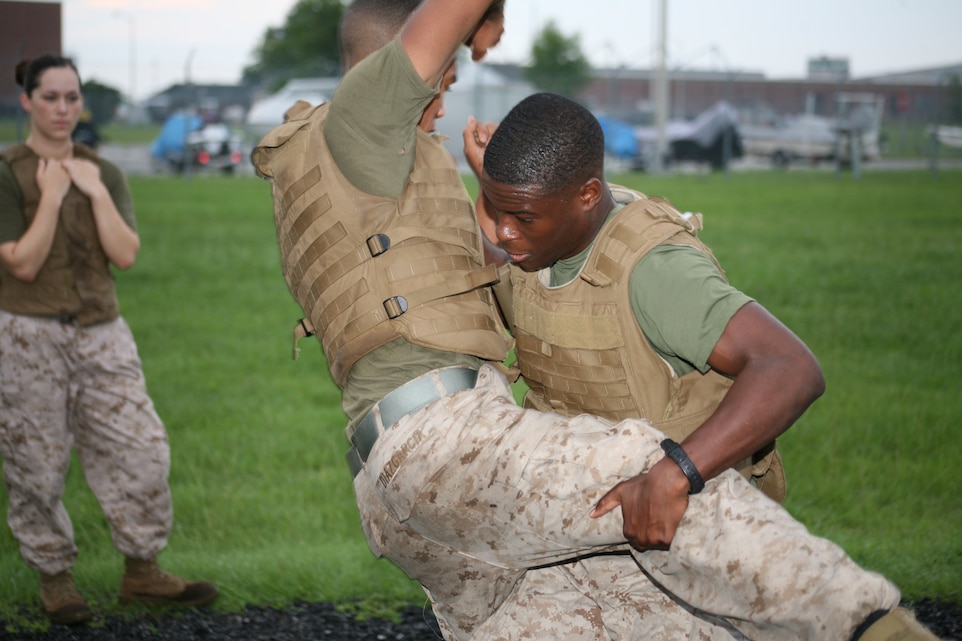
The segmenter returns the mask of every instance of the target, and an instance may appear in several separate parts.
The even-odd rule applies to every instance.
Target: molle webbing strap
[[[430,186],[447,183],[450,184],[461,180],[460,174],[456,169],[444,167],[416,166],[409,177],[410,184],[422,184]],[[402,206],[402,213],[413,212],[424,212],[423,205],[421,202],[410,201]]]
[[[486,267],[469,272],[445,278],[441,286],[434,285],[400,294],[384,301],[384,306],[388,310],[390,318],[396,318],[410,309],[424,304],[428,302],[471,291],[475,289],[493,284],[497,279],[497,269],[493,264]],[[393,304],[398,307],[396,313],[392,313],[388,307]],[[462,257],[453,257],[445,262],[458,261]],[[448,266],[448,270],[457,273],[454,268]],[[390,305],[388,300],[394,300]]]
[[[512,287],[510,275],[510,264],[504,264],[498,270],[498,274],[499,280],[494,285],[492,289],[500,309],[502,316],[509,327],[514,326],[514,311],[512,293]]]
[[[608,240],[600,251],[593,252],[586,263],[581,276],[586,281],[597,286],[607,286],[613,282],[621,281],[625,269],[629,269],[634,264],[629,261],[629,257],[647,254],[650,250],[659,245],[667,243],[680,234],[684,234],[684,238],[693,240],[697,227],[693,222],[684,218],[670,205],[655,199],[646,199],[643,204],[645,216],[654,221],[640,232],[636,225],[616,218],[607,234]]]
[[[305,175],[291,184],[287,192],[282,195],[281,206],[284,211],[290,211],[294,203],[307,193],[318,183],[321,177],[320,167],[315,166],[309,168]],[[330,202],[326,194],[321,194],[317,197],[321,202],[316,201],[303,206],[303,210],[312,210],[322,214],[330,208]],[[285,221],[282,227],[288,227],[296,225],[299,220],[302,228],[310,224],[309,220],[306,224],[300,216],[292,217],[288,216],[289,222]]]
[[[621,243],[614,242],[603,251],[597,252],[590,258],[583,271],[581,277],[588,282],[596,286],[604,287],[621,280],[626,269],[630,269],[632,265],[626,264],[627,257],[633,253],[631,250],[633,237],[641,238],[625,225],[618,224],[611,231],[612,239]],[[658,235],[654,238],[649,238],[644,245],[647,250],[664,243],[682,231],[677,226],[671,223],[665,222],[653,225],[652,233]]]
[[[685,410],[677,406],[676,391],[683,400],[688,398],[675,383],[669,365],[651,349],[632,316],[628,288],[630,272],[641,258],[658,245],[682,242],[698,247],[702,246],[693,233],[697,228],[669,205],[630,192],[612,190],[618,201],[626,204],[602,229],[578,278],[559,288],[546,288],[534,274],[525,274],[516,269],[512,273],[515,337],[521,370],[530,387],[529,404],[567,414],[589,412],[614,420],[643,416],[654,422],[666,420]]]
[[[325,344],[325,353],[356,353],[363,354],[369,351],[372,337],[380,338],[382,344],[399,336],[397,324],[403,325],[404,337],[411,343],[433,348],[439,339],[445,339],[452,344],[463,345],[468,349],[462,349],[462,353],[475,354],[476,348],[465,343],[464,338],[474,332],[499,332],[499,327],[490,316],[480,313],[464,313],[456,299],[468,296],[459,294],[452,302],[443,302],[422,310],[420,314],[412,317],[410,312],[389,323],[385,322],[374,324],[368,332],[360,333],[350,326],[340,335]],[[346,375],[348,368],[339,364],[331,370],[335,376]]]
[[[524,353],[524,360],[520,361],[521,370],[531,388],[539,390],[543,393],[532,395],[544,397],[544,388],[552,389],[548,409],[568,415],[588,412],[609,418],[631,412],[637,407],[637,400],[632,398],[631,391],[622,372],[618,355],[611,352],[592,352],[585,350],[551,348],[537,338],[520,332],[516,337],[518,353]],[[527,378],[528,369],[536,369],[538,373],[537,381]]]
[[[344,329],[344,337],[347,342],[354,336],[364,334],[385,321],[397,319],[409,311],[430,302],[464,293],[491,284],[497,278],[494,266],[489,267],[464,274],[451,273],[443,282],[412,290],[398,289],[404,292],[382,299],[374,304],[358,306],[368,312],[353,319]],[[321,296],[315,296],[313,290],[307,300],[315,302],[310,312],[312,317],[322,319],[322,326],[332,326],[339,315],[348,310],[356,303],[366,297],[374,295],[366,280],[360,280],[338,298],[328,301]],[[437,327],[436,321],[432,321],[432,327]]]
[[[326,146],[323,128],[327,105],[296,113],[303,120],[293,120],[266,135],[252,155],[259,174],[273,181],[274,214],[284,276],[290,290],[306,317],[304,329],[296,328],[297,336],[315,330],[336,382],[342,386],[352,365],[365,354],[397,338],[431,349],[469,354],[493,361],[503,360],[511,343],[496,314],[488,286],[497,280],[496,270],[483,268],[482,245],[471,201],[449,153],[431,136],[418,131],[414,168],[400,198],[376,196],[359,191],[344,177]]]
[[[605,315],[598,313],[588,316],[541,308],[526,298],[519,297],[514,302],[515,308],[514,313],[520,319],[524,319],[523,330],[537,336],[547,344],[558,345],[580,349],[597,350],[605,350],[618,349],[624,346],[617,318],[612,314]]]

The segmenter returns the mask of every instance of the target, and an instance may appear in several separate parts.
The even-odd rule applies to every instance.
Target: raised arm
[[[498,126],[493,123],[482,123],[470,116],[467,125],[463,131],[464,155],[467,162],[479,183],[478,194],[476,201],[476,214],[483,238],[486,263],[492,263],[500,266],[508,262],[507,253],[499,246],[496,235],[496,224],[494,219],[487,210],[483,193],[480,187],[480,181],[483,168],[483,160],[484,150],[491,136]]]
[[[444,73],[456,56],[460,45],[467,44],[472,48],[472,57],[476,60],[483,58],[489,48],[497,44],[503,31],[503,14],[504,0],[425,0],[412,16],[401,33],[402,43],[416,71],[428,85],[436,86]]]

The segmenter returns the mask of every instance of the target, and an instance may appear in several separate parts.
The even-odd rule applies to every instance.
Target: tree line
[[[266,29],[252,55],[254,62],[243,69],[242,82],[276,91],[292,78],[336,76],[342,74],[337,29],[345,5],[339,0],[301,0],[290,10],[282,27],[270,27]],[[537,88],[573,97],[591,80],[591,67],[581,48],[578,35],[564,35],[554,23],[549,22],[536,37],[532,45],[529,62],[523,68],[525,79]]]

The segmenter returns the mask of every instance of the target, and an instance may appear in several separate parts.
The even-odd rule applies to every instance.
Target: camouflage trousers
[[[898,605],[899,590],[883,577],[860,568],[834,543],[812,535],[788,513],[731,470],[708,482],[704,491],[692,498],[669,551],[636,551],[625,543],[620,510],[597,519],[587,516],[594,504],[616,483],[648,470],[664,455],[659,445],[664,436],[643,419],[612,423],[588,415],[568,418],[518,408],[504,377],[493,367],[483,366],[475,388],[451,394],[400,420],[381,435],[354,483],[363,528],[373,553],[390,559],[424,587],[448,641],[553,638],[576,640],[615,639],[737,639],[847,641],[869,614]]]
[[[115,547],[126,556],[153,558],[166,544],[172,526],[172,505],[167,481],[170,463],[168,437],[149,397],[133,337],[123,318],[89,327],[52,320],[0,312],[0,452],[3,458],[3,476],[9,499],[8,522],[27,566],[49,575],[72,566],[77,556],[71,521],[62,501],[66,476],[74,447],[88,484],[104,511]]]

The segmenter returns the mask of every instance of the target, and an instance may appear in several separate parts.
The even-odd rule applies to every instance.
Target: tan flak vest
[[[629,297],[629,279],[632,269],[654,246],[680,244],[693,247],[715,260],[708,248],[695,237],[702,224],[700,213],[685,219],[668,202],[612,185],[614,198],[625,205],[602,229],[577,279],[556,289],[546,286],[548,270],[529,274],[516,267],[511,267],[511,304],[505,313],[516,340],[516,351],[522,375],[529,387],[524,406],[570,416],[588,412],[614,421],[645,417],[672,439],[680,441],[701,425],[716,409],[733,382],[713,370],[704,375],[696,370],[678,378],[668,363],[656,353],[636,323]],[[769,473],[777,456],[772,447],[738,467],[742,474],[767,478],[754,480],[768,494],[777,500],[784,499],[784,477],[779,460],[775,476]]]
[[[418,129],[414,168],[400,199],[378,197],[356,190],[341,173],[328,151],[322,127],[329,105],[311,107],[302,101],[286,113],[286,122],[265,135],[251,156],[259,174],[272,181],[275,219],[285,279],[306,317],[303,322],[306,332],[317,332],[335,381],[342,386],[352,365],[365,354],[399,337],[422,347],[471,355],[500,363],[506,356],[511,341],[497,313],[490,286],[498,277],[494,267],[484,268],[481,239],[471,203],[450,153],[433,137]]]
[[[90,200],[72,184],[61,205],[58,222],[49,256],[33,282],[27,283],[16,278],[0,263],[0,308],[15,314],[48,317],[75,317],[78,323],[85,326],[116,319],[119,313],[112,272],[100,242]],[[35,179],[39,158],[27,145],[19,144],[4,150],[1,156],[10,166],[22,194],[25,229],[32,223],[39,205],[40,191]],[[72,153],[76,157],[98,162],[97,154],[82,145],[75,145]]]

